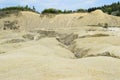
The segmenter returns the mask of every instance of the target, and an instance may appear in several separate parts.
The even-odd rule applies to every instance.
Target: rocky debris
[[[18,21],[16,20],[14,21],[4,21],[4,25],[3,30],[17,30],[21,27],[18,25]]]
[[[42,30],[33,30],[35,31],[30,31],[30,33],[26,34],[25,33],[22,37],[28,40],[38,40],[45,37],[54,37],[58,36],[58,33],[54,31],[50,31]]]
[[[70,33],[72,34],[68,34],[68,35],[62,37],[62,36],[56,39],[58,40],[58,41],[66,45],[70,45],[74,40],[78,38],[78,34]]]
[[[26,34],[22,36],[24,39],[30,40],[34,40],[34,35],[32,34]]]
[[[45,30],[37,30],[36,32],[43,36],[48,37],[56,37],[57,35],[58,34],[54,31],[51,31],[47,30],[49,31]]]

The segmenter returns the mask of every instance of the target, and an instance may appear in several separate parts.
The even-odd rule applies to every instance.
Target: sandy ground
[[[0,80],[120,80],[120,28],[112,27],[108,28],[104,28],[97,26],[88,26],[86,25],[94,25],[102,21],[101,23],[107,22],[108,23],[112,26],[112,25],[116,25],[116,26],[120,24],[119,19],[119,17],[112,16],[106,14],[101,11],[97,10],[97,11],[90,13],[78,13],[70,14],[48,15],[40,15],[35,13],[29,12],[22,12],[22,15],[16,17],[16,16],[12,15],[11,17],[7,17],[0,20],[0,23],[1,29],[3,25],[4,27],[3,21],[10,20],[12,21],[17,20],[19,21],[18,25],[21,25],[20,30],[1,30],[0,33]],[[45,27],[46,28],[53,31],[45,31]],[[68,40],[70,44],[65,44]],[[94,19],[91,22],[90,19]],[[115,22],[113,21],[111,20],[115,20]]]

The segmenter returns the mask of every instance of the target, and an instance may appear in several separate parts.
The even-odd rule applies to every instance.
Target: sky
[[[23,6],[27,5],[31,7],[34,6],[35,6],[36,10],[40,12],[45,9],[48,8],[54,8],[63,10],[67,9],[68,10],[74,10],[82,8],[84,9],[88,9],[88,8],[101,6],[105,4],[111,4],[111,3],[120,1],[120,0],[0,0],[0,8],[2,8],[12,6]]]

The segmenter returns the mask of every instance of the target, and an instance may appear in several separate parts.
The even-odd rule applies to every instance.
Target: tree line
[[[49,13],[54,14],[58,14],[62,13],[63,14],[70,13],[74,13],[78,12],[76,13],[83,12],[91,12],[97,9],[100,9],[104,12],[112,15],[119,16],[120,16],[120,2],[115,2],[117,3],[113,3],[110,5],[106,5],[99,7],[93,7],[88,9],[84,9],[70,10],[63,10],[51,8],[47,9],[45,9],[40,13],[44,14],[48,14]],[[22,6],[8,7],[0,9],[0,11],[8,11],[12,10],[23,11],[31,11],[39,13],[38,10],[37,12],[34,6],[31,8],[27,5],[25,6],[24,7]]]
[[[117,16],[120,16],[120,2],[115,2],[117,3],[113,3],[110,5],[106,5],[99,7],[94,7],[87,9],[78,9],[73,11],[71,10],[62,10],[64,11],[61,10],[52,8],[46,9],[41,12],[42,14],[47,13],[59,14],[60,13],[68,13],[81,12],[91,12],[95,10],[99,9],[106,13]]]
[[[89,8],[88,11],[89,12],[93,11],[97,9],[101,9],[103,12],[113,15],[120,16],[120,2],[115,2],[117,3],[113,3],[110,5],[106,5],[99,7],[97,7]]]
[[[63,13],[64,14],[69,13],[82,12],[87,12],[87,10],[83,9],[77,9],[76,11],[68,10],[63,10],[63,11],[59,9],[49,8],[50,9],[45,9],[40,13],[45,14],[50,13],[54,14],[58,14]]]
[[[51,8],[43,10],[42,12],[43,14],[46,13],[56,13],[54,14],[63,13],[68,13],[81,12],[91,12],[95,10],[99,9],[106,13],[117,16],[120,16],[120,2],[115,2],[117,3],[113,3],[110,5],[106,5],[99,7],[95,7],[87,9],[78,9],[73,11],[71,10],[67,10],[61,11],[63,10],[55,9]]]

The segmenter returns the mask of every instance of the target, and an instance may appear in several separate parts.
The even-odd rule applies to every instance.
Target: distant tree
[[[28,9],[29,8],[27,4],[25,7],[25,9]]]
[[[116,14],[116,16],[120,16],[120,12]]]
[[[31,11],[36,12],[35,8],[34,6],[32,10],[27,4],[26,6],[22,7],[24,6],[18,6],[8,7],[0,9],[0,11],[10,11],[8,12],[12,11],[16,11],[14,10],[19,11]]]
[[[64,10],[63,13],[72,13],[74,11],[70,10]]]
[[[76,12],[87,12],[87,10],[83,9],[77,9]]]
[[[36,11],[35,7],[33,5],[33,11]]]
[[[58,9],[50,8],[48,9],[46,9],[42,11],[42,14],[48,13],[57,14],[62,13],[62,11]]]
[[[101,9],[102,11],[106,13],[111,14],[114,12],[119,11],[119,12],[118,12],[115,14],[113,14],[119,16],[120,12],[120,6],[120,2],[115,2],[117,3],[113,3],[110,5],[106,5],[99,7],[97,7],[89,8],[88,11],[89,12],[93,11],[97,9]]]

